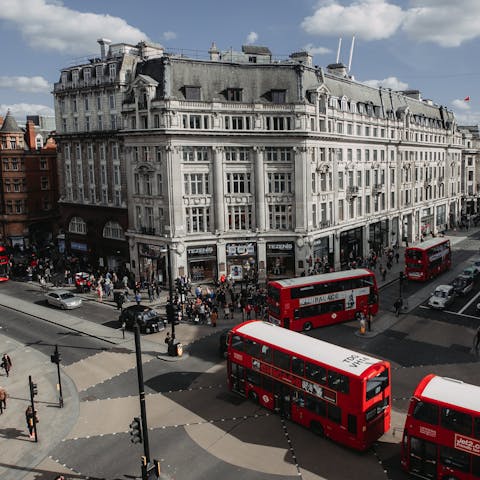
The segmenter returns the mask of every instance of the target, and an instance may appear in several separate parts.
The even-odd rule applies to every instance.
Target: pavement
[[[56,446],[74,430],[79,416],[79,393],[82,389],[80,376],[72,380],[69,368],[62,368],[62,380],[64,407],[60,408],[58,400],[56,366],[50,362],[50,358],[34,349],[9,338],[0,332],[0,352],[9,354],[14,362],[10,377],[0,375],[0,385],[8,391],[7,408],[0,417],[0,479],[5,480],[53,480],[57,474],[65,474],[67,479],[71,478],[82,479],[87,477],[75,474],[49,456],[55,451]],[[101,339],[115,347],[121,347],[131,352],[135,349],[133,332],[126,331],[124,339],[120,329],[116,330],[96,323],[80,319],[69,314],[0,293],[0,305],[22,312],[82,334]],[[207,325],[194,325],[190,323],[181,323],[175,327],[177,339],[181,341],[185,348],[183,357],[169,357],[164,341],[165,331],[142,337],[142,350],[147,357],[168,361],[180,361],[188,355],[188,346],[197,340],[241,321],[241,314],[237,312],[234,319],[227,322],[219,320],[217,330]],[[39,392],[36,400],[41,407],[38,444],[29,439],[25,423],[24,413],[29,401],[28,375],[33,377]],[[364,337],[373,337],[393,327],[403,316],[396,317],[391,306],[384,306],[375,318],[372,331],[364,333]],[[400,263],[394,263],[384,282],[379,278],[380,290],[398,280],[403,264],[404,247],[399,247]],[[431,286],[425,286],[410,298],[403,313],[408,313],[425,299],[425,289],[431,290]],[[95,302],[103,309],[117,309],[112,297],[99,302],[94,293],[81,294],[84,301]],[[448,233],[453,245],[478,232],[480,228],[472,228],[468,231],[453,231]],[[152,302],[143,300],[144,304],[163,311],[168,294],[167,290]],[[444,281],[450,281],[458,274],[463,266],[455,264]],[[360,335],[359,331],[355,327],[355,334]],[[134,303],[125,303],[124,308]]]

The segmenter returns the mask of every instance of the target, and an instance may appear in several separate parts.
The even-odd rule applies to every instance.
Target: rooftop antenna
[[[336,63],[338,64],[339,62],[341,47],[342,41],[342,37],[339,38],[339,39],[337,51]]]
[[[353,35],[352,38],[350,52],[348,68],[348,73],[350,72],[352,60],[353,54],[354,45],[355,41],[355,35]]]

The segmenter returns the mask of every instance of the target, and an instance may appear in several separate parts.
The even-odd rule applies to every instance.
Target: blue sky
[[[213,40],[220,50],[239,49],[246,43],[268,46],[275,57],[284,57],[295,51],[309,49],[314,56],[314,64],[324,67],[336,61],[339,38],[342,38],[341,61],[348,65],[352,36],[356,35],[350,74],[357,80],[396,89],[418,89],[424,97],[455,111],[460,124],[476,124],[480,122],[480,67],[477,57],[480,45],[480,0],[244,0],[240,3],[229,0],[131,0],[0,0],[0,40],[2,47],[2,68],[0,72],[0,115],[5,115],[8,108],[21,120],[28,113],[53,114],[52,84],[59,79],[60,68],[78,63],[100,51],[96,39],[104,36],[115,42],[136,43],[143,39],[163,45],[170,52],[185,49],[189,55],[196,51],[204,58]]]

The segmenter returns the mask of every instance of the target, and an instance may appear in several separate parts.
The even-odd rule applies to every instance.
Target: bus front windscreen
[[[389,385],[388,370],[385,370],[373,378],[367,380],[366,391],[366,401],[376,396],[381,392]]]

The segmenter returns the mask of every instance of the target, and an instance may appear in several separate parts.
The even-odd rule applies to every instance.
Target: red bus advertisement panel
[[[228,386],[233,392],[248,398],[321,435],[358,450],[365,450],[390,428],[391,408],[390,365],[384,361],[261,321],[253,320],[236,326],[229,332],[227,356]]]
[[[450,240],[446,238],[433,238],[418,245],[406,248],[405,253],[405,274],[408,279],[419,281],[425,281],[438,275],[451,267],[451,251]]]
[[[375,274],[367,269],[354,269],[350,270],[269,282],[267,286],[267,296],[268,318],[271,323],[296,331],[307,331],[314,328],[341,322],[353,320],[356,313],[360,311],[366,315],[375,315],[378,311],[378,289]]]
[[[431,374],[420,381],[411,400],[403,434],[401,464],[403,469],[419,477],[430,479],[442,479],[471,480],[480,478],[480,387],[449,378],[441,377]]]

